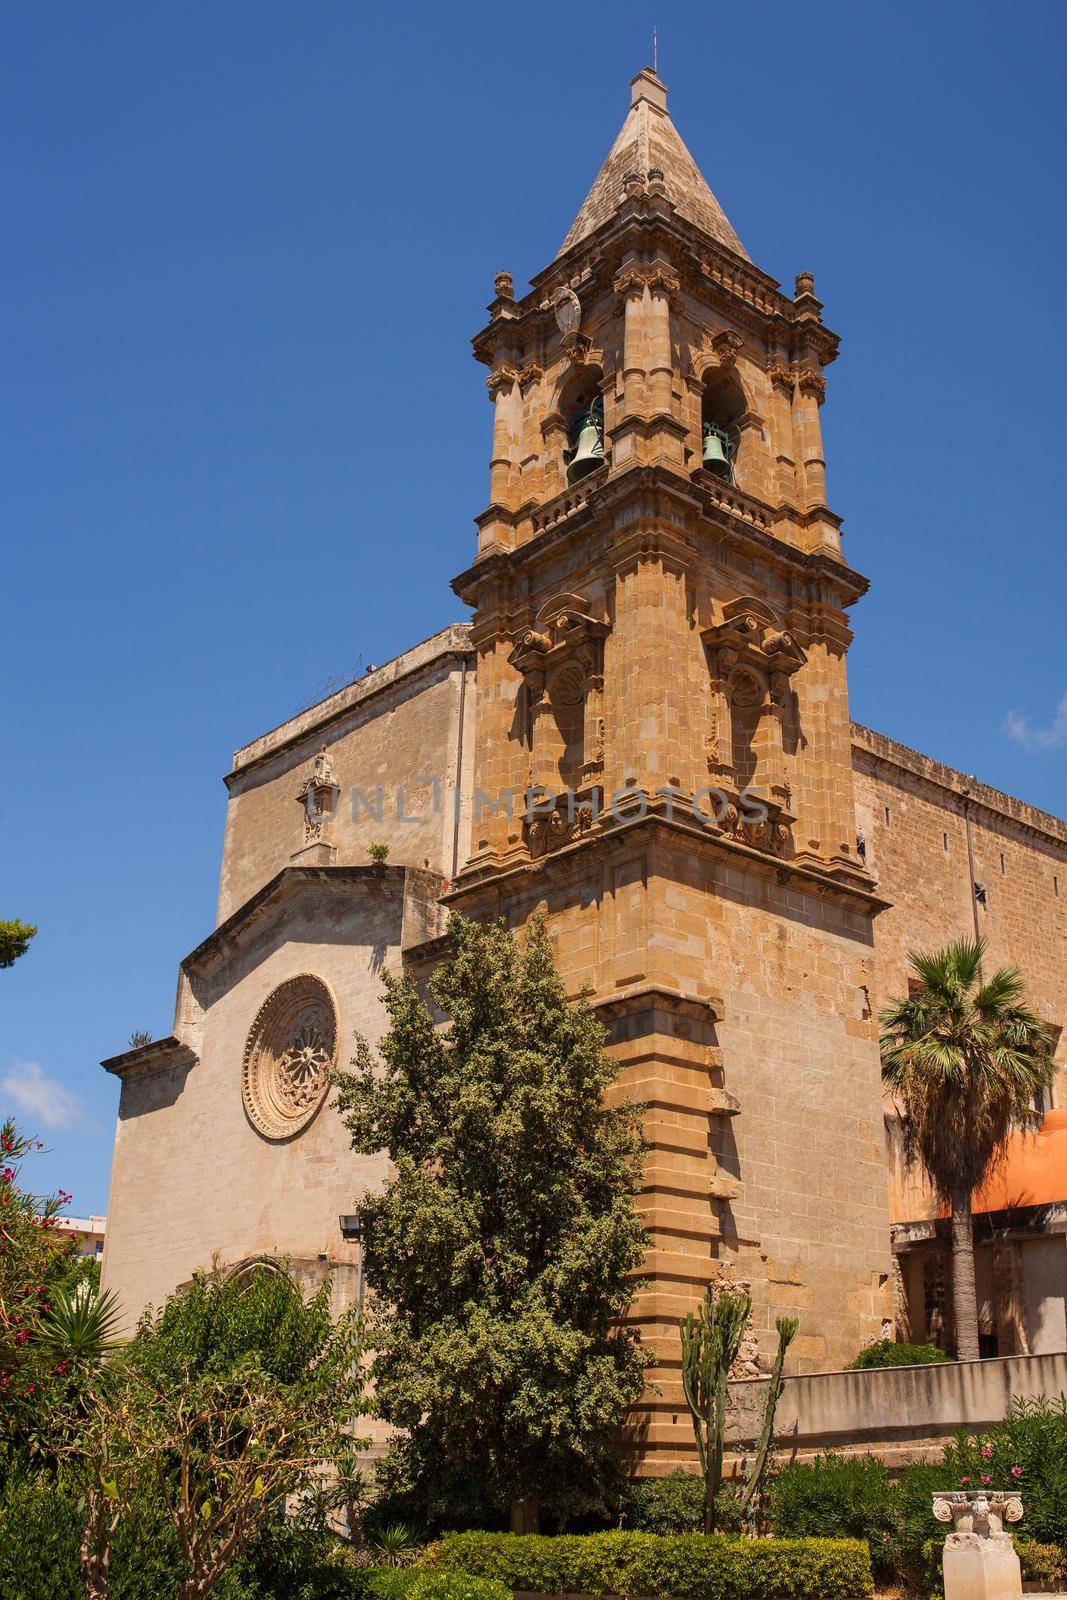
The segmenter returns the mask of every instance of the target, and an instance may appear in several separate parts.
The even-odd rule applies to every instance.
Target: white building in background
[[[76,1235],[78,1253],[100,1260],[103,1254],[107,1225],[107,1215],[91,1215],[87,1218],[71,1217],[57,1217],[56,1222],[57,1229],[62,1232]]]

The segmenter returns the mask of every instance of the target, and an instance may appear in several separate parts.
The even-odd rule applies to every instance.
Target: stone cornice
[[[272,757],[301,743],[343,717],[355,707],[371,703],[397,687],[427,672],[447,658],[461,659],[470,654],[469,624],[455,623],[349,684],[235,752],[232,771],[223,779],[231,791],[248,773]]]
[[[588,999],[589,1008],[600,1012],[612,1020],[642,1012],[651,1006],[668,1009],[691,1020],[714,1024],[722,1021],[726,1015],[724,1001],[718,996],[699,996],[660,983],[650,982],[633,986],[606,996],[593,996]]]
[[[501,313],[472,338],[475,358],[492,367],[497,349],[535,340],[545,349],[556,336],[551,304],[558,289],[568,286],[578,292],[587,315],[601,295],[610,294],[618,273],[659,271],[665,263],[633,262],[635,252],[648,257],[660,252],[671,264],[679,284],[674,293],[687,294],[724,312],[728,318],[765,341],[776,341],[789,351],[791,362],[811,357],[821,366],[829,365],[838,353],[840,338],[820,321],[821,302],[802,293],[794,300],[782,292],[777,281],[676,213],[670,201],[646,195],[625,203],[597,229],[531,279],[531,291],[518,302],[508,302]]]
[[[802,551],[772,532],[776,517],[773,510],[743,491],[718,483],[711,474],[681,475],[661,466],[637,466],[608,477],[578,498],[578,502],[526,543],[507,551],[497,550],[481,557],[452,581],[453,591],[468,604],[480,605],[479,595],[489,579],[518,578],[523,568],[555,554],[569,540],[602,523],[621,499],[640,493],[657,492],[685,504],[688,512],[700,511],[719,536],[737,545],[748,557],[761,558],[789,574],[795,583],[822,582],[842,607],[855,603],[868,589],[868,581],[839,558],[822,551]],[[540,511],[549,514],[552,501]]]
[[[223,922],[181,962],[181,971],[190,977],[198,976],[246,938],[252,926],[308,886],[322,886],[328,892],[390,888],[395,893],[403,893],[406,877],[415,869],[381,864],[366,866],[285,867]]]
[[[731,865],[811,893],[872,919],[891,904],[858,884],[841,881],[828,872],[772,856],[724,835],[704,829],[698,824],[650,810],[644,817],[637,816],[577,835],[572,840],[534,861],[523,861],[498,869],[490,869],[466,882],[462,875],[452,889],[440,895],[442,905],[457,906],[500,889],[529,888],[538,873],[549,869],[554,875],[584,868],[583,852],[593,849],[603,851],[617,842],[632,847],[635,835],[658,832],[696,846],[710,856],[729,861]]]
[[[1067,851],[1067,822],[977,780],[854,721],[851,728],[853,750],[865,756],[876,766],[904,772],[951,796],[961,809],[968,803]]]
[[[173,1035],[102,1060],[101,1064],[104,1070],[120,1078],[123,1083],[150,1076],[174,1067],[189,1071],[198,1064],[198,1054]]]

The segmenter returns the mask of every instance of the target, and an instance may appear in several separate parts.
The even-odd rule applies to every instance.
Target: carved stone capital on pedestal
[[[1010,1491],[978,1490],[956,1490],[934,1494],[932,1512],[938,1521],[953,1524],[944,1544],[943,1563],[945,1600],[1011,1600],[1022,1593],[1020,1564],[1010,1533],[1005,1531],[1004,1524],[1018,1522],[1023,1516],[1022,1499]]]
[[[933,1513],[937,1521],[953,1523],[953,1532],[957,1534],[977,1534],[982,1538],[1004,1533],[1004,1522],[1019,1522],[1023,1516],[1022,1497],[1010,1491],[978,1490],[942,1491],[933,1497]]]

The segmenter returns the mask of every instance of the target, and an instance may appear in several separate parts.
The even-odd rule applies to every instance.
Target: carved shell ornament
[[[288,980],[270,994],[254,1020],[245,1049],[242,1090],[246,1112],[253,1125],[266,1138],[278,1140],[291,1138],[306,1127],[321,1106],[329,1087],[329,1074],[335,1062],[337,1029],[334,1003],[325,983],[309,974]]]
[[[555,317],[560,333],[565,337],[578,331],[581,319],[581,304],[575,292],[568,287],[563,287],[557,293],[554,303]]]

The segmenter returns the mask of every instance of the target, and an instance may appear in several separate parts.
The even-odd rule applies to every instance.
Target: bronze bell
[[[703,444],[702,463],[703,467],[716,473],[728,482],[732,481],[732,447],[727,433],[713,424],[705,423],[703,427]]]
[[[602,402],[597,399],[589,409],[578,416],[573,431],[575,442],[573,450],[565,453],[568,484],[572,484],[604,463],[603,411]]]

